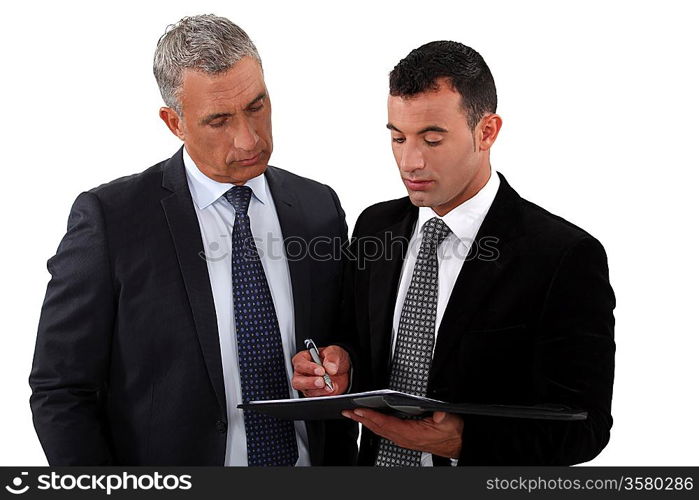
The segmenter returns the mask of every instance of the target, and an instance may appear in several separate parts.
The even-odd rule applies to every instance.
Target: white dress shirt
[[[239,372],[232,288],[232,231],[235,218],[235,209],[222,195],[234,186],[230,183],[220,183],[202,174],[184,147],[183,156],[189,188],[199,223],[217,318],[227,408],[228,426],[225,466],[247,466],[247,450],[243,412],[236,407],[242,400]],[[293,298],[290,276],[279,221],[272,196],[263,174],[244,183],[253,191],[248,211],[252,233],[258,248],[277,315],[286,363],[287,380],[291,380],[292,371],[291,358],[296,351]],[[310,465],[307,434],[303,421],[296,421],[295,425],[299,457],[296,465]],[[298,397],[298,393],[289,385],[290,397]]]
[[[491,171],[490,178],[477,194],[441,217],[429,207],[420,207],[417,223],[413,232],[401,273],[398,292],[394,312],[392,334],[392,353],[395,348],[396,340],[402,308],[410,283],[422,240],[423,226],[428,220],[434,217],[440,218],[452,231],[443,241],[437,250],[438,264],[438,292],[434,347],[436,345],[439,328],[454,285],[479,229],[494,199],[500,184],[500,180],[497,174]],[[421,466],[433,466],[431,453],[422,453]]]

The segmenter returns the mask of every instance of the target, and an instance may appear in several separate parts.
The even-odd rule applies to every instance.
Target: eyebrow
[[[234,116],[234,113],[215,113],[208,115],[203,118],[200,123],[203,125],[208,123],[219,118],[226,118]],[[266,92],[262,92],[249,102],[246,106],[247,109],[259,101],[267,97]]]
[[[418,134],[419,135],[429,132],[447,133],[448,131],[447,129],[435,125],[431,125],[424,128],[419,131]],[[395,131],[399,133],[404,133],[393,124],[389,123],[385,126],[390,130]]]

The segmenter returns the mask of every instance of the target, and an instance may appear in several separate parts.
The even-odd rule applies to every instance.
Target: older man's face
[[[271,119],[271,105],[259,63],[251,57],[245,57],[225,73],[213,75],[193,70],[185,70],[180,98],[182,116],[173,131],[184,141],[187,151],[198,167],[205,175],[217,181],[241,184],[265,171],[273,149]]]

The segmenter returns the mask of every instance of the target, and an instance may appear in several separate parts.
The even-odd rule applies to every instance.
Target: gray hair
[[[228,19],[210,14],[182,18],[178,23],[169,26],[158,42],[154,57],[153,71],[163,99],[166,105],[181,115],[181,103],[179,97],[183,80],[184,69],[193,69],[210,74],[224,73],[244,57],[249,56],[261,63],[256,47],[244,31]]]

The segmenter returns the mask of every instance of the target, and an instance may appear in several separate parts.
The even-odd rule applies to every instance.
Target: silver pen
[[[320,358],[318,350],[315,343],[312,339],[306,339],[304,342],[314,362],[322,367],[322,362]],[[328,374],[326,372],[323,377],[325,384],[330,390],[334,390],[332,382]]]

